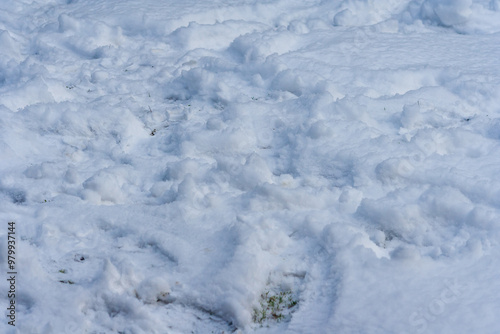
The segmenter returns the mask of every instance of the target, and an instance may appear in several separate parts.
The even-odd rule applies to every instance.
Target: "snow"
[[[498,333],[500,254],[500,183],[497,176],[500,164],[500,3],[496,0],[416,0],[394,1],[348,0],[140,1],[24,0],[0,3],[0,218],[5,227],[0,230],[1,268],[7,274],[7,222],[15,221],[17,250],[16,327],[0,322],[1,333],[418,333]],[[1,280],[0,305],[9,305],[7,280]],[[275,311],[261,312],[279,295],[288,296]]]

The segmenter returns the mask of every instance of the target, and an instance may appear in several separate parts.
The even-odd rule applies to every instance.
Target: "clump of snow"
[[[158,277],[154,277],[143,281],[136,289],[137,295],[140,299],[146,303],[154,303],[161,302],[166,303],[174,301],[170,296],[170,288],[168,283],[165,279]]]

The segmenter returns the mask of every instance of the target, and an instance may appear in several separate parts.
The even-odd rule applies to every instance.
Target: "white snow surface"
[[[5,315],[0,324],[0,333],[44,334],[89,333],[381,333],[500,333],[500,289],[500,39],[500,0],[485,0],[300,0],[184,0],[20,0],[0,2],[0,223],[0,263],[5,277],[7,270],[7,222],[16,221],[16,327],[9,325]],[[283,319],[256,320],[255,315],[267,293],[288,293],[296,302]],[[0,304],[6,316],[8,281],[0,280]]]

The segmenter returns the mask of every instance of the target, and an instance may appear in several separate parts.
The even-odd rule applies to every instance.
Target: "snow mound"
[[[498,11],[497,1],[493,0],[488,3],[486,1],[470,0],[448,0],[444,1],[430,0],[421,1],[415,0],[409,4],[407,11],[403,12],[402,17],[402,22],[410,23],[408,22],[422,21],[428,24],[451,28],[460,33],[468,33],[472,34],[479,33],[495,33],[500,31],[500,27]]]
[[[449,0],[445,1],[431,0],[427,0],[423,2],[421,9],[421,17],[425,20],[429,20],[434,23],[449,27],[466,23],[469,19],[472,13],[471,7],[473,0]]]

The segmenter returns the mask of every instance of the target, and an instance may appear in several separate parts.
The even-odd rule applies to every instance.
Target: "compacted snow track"
[[[38,1],[0,2],[0,219],[0,245],[2,269],[7,274],[7,222],[16,222],[17,271],[15,328],[6,316],[0,324],[1,333],[455,333],[498,333],[499,289],[500,147],[500,2],[493,1],[319,1]],[[2,280],[0,298],[2,308],[10,304],[8,281]]]

